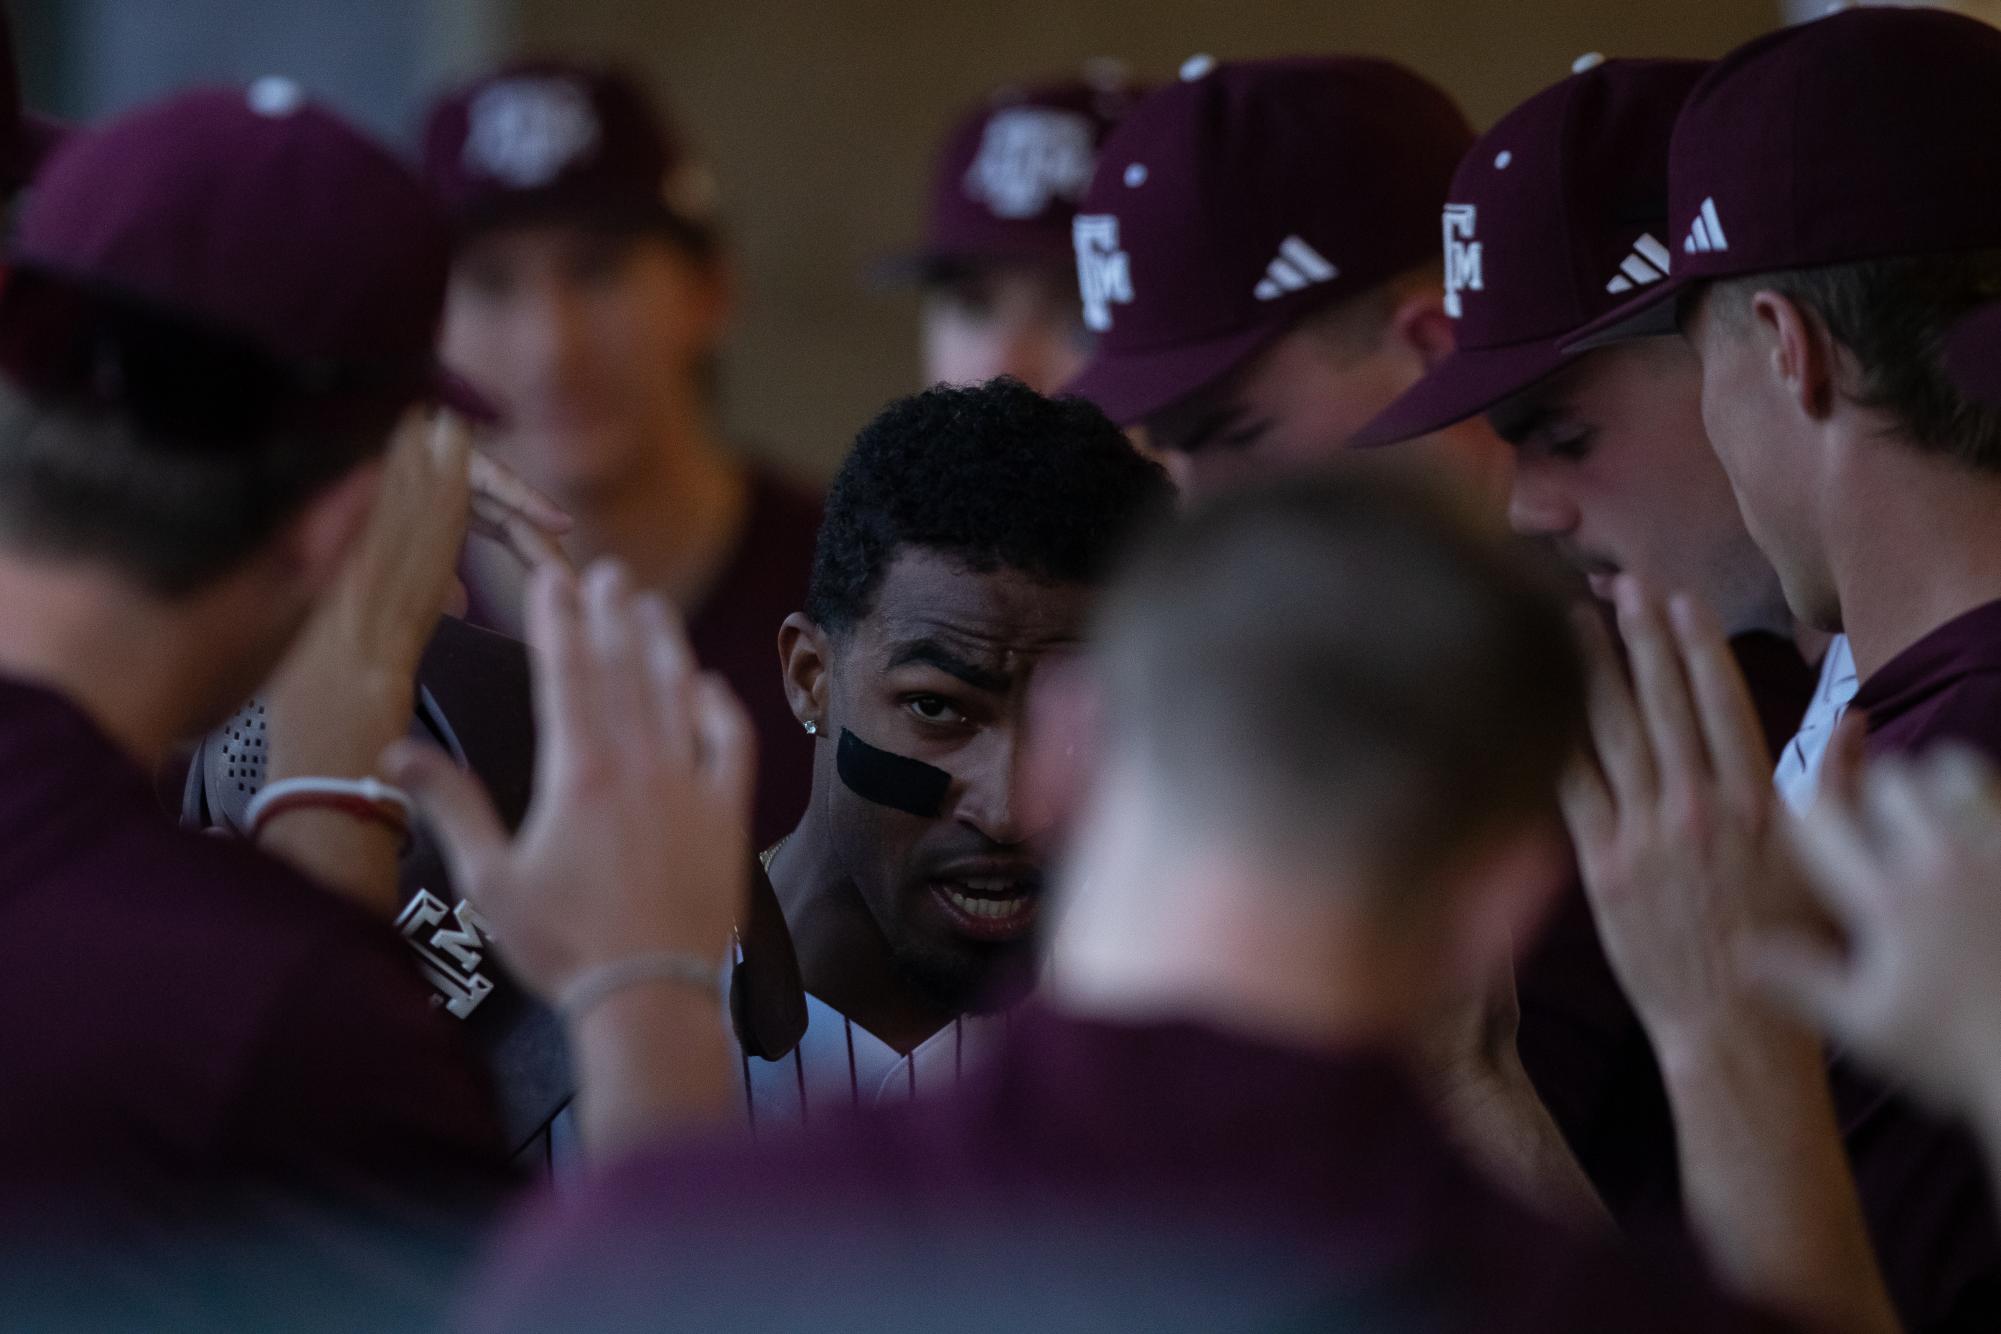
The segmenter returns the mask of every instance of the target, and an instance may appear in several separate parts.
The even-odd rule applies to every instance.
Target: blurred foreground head
[[[19,218],[0,295],[0,548],[26,565],[89,572],[164,608],[209,607],[222,631],[210,646],[218,670],[242,677],[223,689],[248,692],[331,576],[374,499],[377,460],[399,415],[426,398],[476,405],[438,370],[433,347],[446,279],[447,235],[420,183],[393,155],[280,79],[245,88],[190,91],[68,137],[43,166]]]
[[[1348,969],[1343,985],[1365,986],[1377,971],[1410,996],[1453,969],[1487,965],[1534,922],[1547,892],[1555,780],[1583,733],[1582,675],[1562,607],[1502,542],[1472,528],[1452,503],[1382,476],[1344,473],[1231,492],[1147,544],[1105,602],[1095,639],[1093,779],[1057,953],[1126,951],[1136,985],[1151,986],[1163,960],[1195,960],[1210,982],[1234,968],[1267,975]]]

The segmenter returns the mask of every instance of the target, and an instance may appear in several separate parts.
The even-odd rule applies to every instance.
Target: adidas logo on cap
[[[1606,293],[1619,294],[1660,281],[1666,277],[1670,269],[1671,255],[1667,248],[1649,233],[1644,233],[1635,241],[1632,252],[1620,263],[1620,270],[1606,285]]]
[[[1298,235],[1289,235],[1281,243],[1277,254],[1268,265],[1264,276],[1254,288],[1254,296],[1261,301],[1268,301],[1337,277],[1339,269]]]
[[[1684,243],[1684,251],[1690,253],[1704,253],[1728,251],[1728,243],[1718,215],[1713,197],[1705,197],[1700,206],[1698,214]]]

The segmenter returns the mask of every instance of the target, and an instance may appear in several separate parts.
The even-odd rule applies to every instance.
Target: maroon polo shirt
[[[395,929],[240,841],[182,831],[159,809],[147,776],[70,701],[39,687],[3,679],[0,686],[0,1036],[0,1304],[10,1320],[82,1328],[101,1322],[159,1328],[208,1327],[207,1321],[380,1321],[422,1310],[446,1287],[459,1254],[509,1181],[487,1089],[458,1032],[434,1011]]]
[[[711,592],[687,624],[691,646],[704,667],[723,675],[745,704],[758,736],[758,788],[753,820],[755,847],[768,847],[790,832],[806,809],[811,787],[813,748],[786,700],[777,648],[778,633],[786,617],[803,609],[822,512],[821,496],[771,472],[755,469],[747,518],[735,553]]]
[[[1871,753],[1910,753],[1947,738],[1968,744],[1984,752],[1991,761],[2001,762],[2001,599],[1975,608],[1940,626],[1899,653],[1861,683],[1851,707],[1867,714]]]
[[[470,1329],[959,1330],[1109,1331],[1332,1330],[1577,1334],[1754,1330],[1776,1326],[1716,1299],[1699,1279],[1645,1269],[1611,1245],[1571,1236],[1499,1194],[1462,1161],[1392,1057],[1368,1048],[1324,1055],[1250,1040],[1192,1024],[1106,1025],[1030,1011],[1017,1017],[994,1064],[939,1100],[824,1121],[794,1138],[666,1150],[628,1162],[526,1217],[468,1293]]]

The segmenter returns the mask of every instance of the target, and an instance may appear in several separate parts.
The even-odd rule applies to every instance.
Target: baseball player
[[[1091,752],[1081,826],[1044,989],[986,1068],[934,1103],[827,1120],[770,1144],[657,1145],[521,1224],[468,1302],[468,1328],[949,1329],[1186,1332],[1255,1328],[1471,1331],[1747,1331],[1785,1328],[1720,1297],[1697,1275],[1663,1272],[1607,1237],[1575,1234],[1520,1204],[1463,1159],[1410,1072],[1429,1006],[1460,969],[1506,953],[1553,886],[1548,794],[1582,727],[1580,669],[1559,606],[1503,545],[1442,506],[1356,474],[1259,486],[1222,499],[1150,544],[1097,616],[1086,690],[1093,727],[1055,739]],[[1466,608],[1456,617],[1411,617],[1411,606]],[[1006,1273],[969,1284],[961,1260]]]
[[[612,555],[691,614],[689,632],[703,660],[727,677],[752,711],[762,740],[757,831],[766,842],[788,828],[805,804],[809,759],[771,672],[775,627],[798,603],[820,517],[818,496],[726,449],[717,416],[716,363],[732,303],[729,266],[718,225],[712,178],[659,115],[635,80],[614,70],[555,61],[525,61],[498,70],[440,99],[426,122],[424,172],[455,228],[454,263],[442,343],[447,362],[489,391],[502,418],[487,447],[571,515],[566,551],[579,562]],[[466,567],[474,622],[519,636],[520,564],[492,543],[474,542]]]
[[[392,1325],[422,1318],[509,1178],[489,1093],[453,1022],[432,1008],[393,925],[247,843],[179,831],[158,807],[151,778],[170,746],[211,726],[269,673],[312,609],[333,593],[375,506],[392,428],[411,406],[452,394],[433,358],[449,242],[419,181],[394,157],[281,80],[187,93],[71,136],[42,166],[11,243],[0,326],[0,591],[8,630],[0,647],[0,738],[12,758],[0,818],[7,826],[0,999],[3,1008],[0,1221],[8,1320],[47,1327],[260,1326],[315,1318],[336,1305],[352,1323]],[[362,772],[306,774],[266,825],[321,818],[407,828],[409,804]],[[403,444],[391,473],[446,546],[465,493],[465,454]],[[409,720],[408,677],[384,685],[390,716]],[[450,555],[420,597],[441,605]]]
[[[1107,141],[1075,225],[1076,262],[1086,324],[1097,339],[1091,360],[1067,389],[1093,399],[1120,425],[1139,427],[1185,493],[1198,494],[1243,478],[1312,466],[1339,455],[1355,432],[1452,349],[1453,324],[1438,280],[1439,212],[1453,171],[1473,134],[1447,93],[1404,67],[1372,58],[1316,57],[1226,62],[1196,56],[1176,82],[1147,95]],[[1432,456],[1498,516],[1506,490],[1508,451],[1480,421],[1455,426],[1398,457]]]
[[[1776,570],[1792,612],[1807,625],[1847,634],[1858,683],[1851,706],[1866,715],[1871,753],[1906,752],[1950,739],[2001,752],[1994,665],[2001,650],[2001,584],[1992,573],[2001,415],[1965,395],[1945,362],[1949,329],[2001,285],[1992,158],[1977,130],[2001,109],[2001,34],[1979,22],[1938,10],[1849,9],[1751,42],[1726,57],[1696,86],[1676,123],[1667,175],[1672,273],[1571,336],[1572,344],[1679,324],[1699,363],[1706,434],[1732,486],[1750,533]],[[1831,1067],[1835,1102],[1875,1241],[1906,1328],[1981,1329],[2001,1317],[2001,1249],[1977,1150],[1958,1128],[1934,1121],[1836,1059]],[[1614,803],[1620,829],[1672,826],[1672,815],[1630,788]]]
[[[1123,534],[1167,500],[1168,482],[1088,405],[1050,400],[1004,378],[981,386],[939,387],[894,404],[860,432],[832,487],[804,609],[788,618],[780,637],[786,692],[815,752],[813,793],[805,817],[763,859],[795,945],[810,1014],[804,1039],[774,1061],[745,1053],[743,1075],[748,1114],[760,1128],[874,1102],[940,1091],[957,1082],[1031,981],[1038,919],[1045,906],[1044,816],[1030,809],[1017,766],[1031,690],[1049,662],[1074,650],[1089,603]]]
[[[918,283],[922,301],[922,356],[924,383],[978,383],[1009,374],[1040,392],[1052,392],[1079,371],[1091,345],[1076,292],[1071,225],[1103,141],[1138,96],[1116,61],[1098,61],[1078,79],[999,89],[955,124],[936,154],[923,240],[915,252],[888,265],[888,274]]]

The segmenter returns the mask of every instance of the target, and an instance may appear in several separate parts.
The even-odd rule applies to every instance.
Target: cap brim
[[[1088,399],[1120,427],[1131,427],[1218,381],[1284,332],[1285,324],[1255,328],[1202,342],[1155,349],[1107,353],[1101,349],[1077,377],[1062,387],[1061,394]]]
[[[1358,432],[1348,443],[1357,448],[1381,447],[1428,435],[1480,414],[1548,377],[1568,360],[1553,338],[1492,348],[1455,350]]]
[[[1676,333],[1676,299],[1693,279],[1686,276],[1671,275],[1658,284],[1647,288],[1639,295],[1558,340],[1558,348],[1565,356],[1631,339]]]
[[[2001,406],[2001,301],[1978,308],[1955,324],[1948,334],[1944,351],[1945,367],[1954,384],[1971,399],[1990,407]]]

